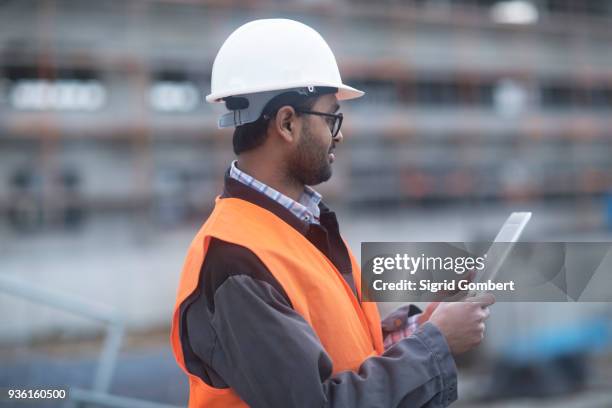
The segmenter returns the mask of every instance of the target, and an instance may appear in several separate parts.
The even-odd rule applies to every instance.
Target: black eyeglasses
[[[343,114],[341,113],[336,114],[306,110],[296,109],[296,112],[321,116],[325,117],[331,131],[332,135],[332,139],[336,138],[336,137],[340,130],[342,124],[343,118]]]

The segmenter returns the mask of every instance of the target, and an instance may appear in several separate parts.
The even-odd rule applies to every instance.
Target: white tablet
[[[519,238],[532,215],[532,212],[513,212],[505,222],[495,238],[493,243],[486,254],[485,269],[483,273],[476,277],[475,282],[481,282],[487,280],[494,280],[506,258]]]

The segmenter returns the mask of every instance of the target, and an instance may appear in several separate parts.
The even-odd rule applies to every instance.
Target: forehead
[[[313,109],[317,110],[326,111],[333,111],[335,107],[338,102],[336,96],[333,94],[328,94],[322,96],[318,98],[314,106],[313,105]]]

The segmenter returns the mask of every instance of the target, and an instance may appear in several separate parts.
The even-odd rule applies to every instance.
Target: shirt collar
[[[281,205],[289,211],[300,220],[310,223],[318,224],[320,213],[319,204],[322,198],[321,194],[310,187],[306,186],[298,201],[296,201],[289,197],[283,194],[241,170],[236,166],[237,160],[234,160],[231,164],[229,172],[229,177],[238,181],[265,195]]]

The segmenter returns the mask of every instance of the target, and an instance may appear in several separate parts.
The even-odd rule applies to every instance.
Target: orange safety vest
[[[180,279],[172,326],[171,341],[176,360],[189,377],[190,390],[189,407],[219,407],[226,408],[247,406],[231,388],[214,388],[186,369],[179,333],[180,306],[198,286],[200,272],[211,237],[246,247],[258,257],[282,286],[295,310],[311,325],[333,362],[333,373],[349,370],[356,371],[367,357],[383,354],[383,346],[379,312],[375,303],[359,303],[344,279],[331,261],[300,233],[271,212],[247,201],[235,198],[218,198],[213,212],[197,234],[190,246]],[[355,285],[360,297],[360,268],[349,248]]]

